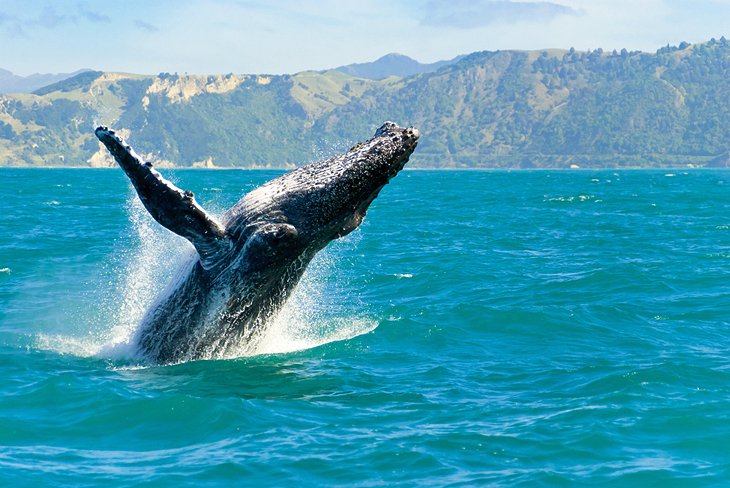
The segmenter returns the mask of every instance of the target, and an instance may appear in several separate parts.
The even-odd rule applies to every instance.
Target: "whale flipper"
[[[144,163],[131,147],[111,129],[102,126],[95,129],[95,135],[104,144],[127,175],[131,181],[145,207],[157,222],[173,232],[189,240],[195,247],[200,257],[200,262],[204,269],[209,269],[214,266],[218,259],[229,247],[230,242],[226,235],[225,228],[204,210],[195,200],[192,192],[180,189],[167,180],[148,163]]]

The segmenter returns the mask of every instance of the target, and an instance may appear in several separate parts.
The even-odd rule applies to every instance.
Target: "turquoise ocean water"
[[[138,364],[125,344],[141,315],[189,250],[186,244],[154,223],[135,200],[121,170],[0,170],[0,486],[211,486],[216,485],[503,486],[726,486],[730,481],[730,171],[403,172],[380,194],[360,230],[331,246],[316,262],[254,356],[159,367]],[[250,189],[279,173],[262,171],[176,171],[170,176],[179,186],[193,190],[205,207],[221,212]]]

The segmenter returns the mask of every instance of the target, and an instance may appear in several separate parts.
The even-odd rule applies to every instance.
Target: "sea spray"
[[[114,241],[114,254],[109,255],[98,274],[91,273],[98,282],[88,284],[88,294],[83,306],[73,310],[73,316],[68,318],[68,323],[79,323],[84,333],[77,335],[59,335],[39,334],[36,346],[43,349],[81,356],[96,356],[116,360],[134,358],[133,336],[146,312],[164,286],[185,261],[191,259],[192,247],[185,240],[170,233],[158,225],[145,210],[135,193],[130,190],[125,205],[128,220],[131,224],[129,235]]]
[[[115,243],[115,253],[109,257],[104,271],[99,277],[100,283],[90,285],[94,296],[88,299],[99,302],[83,318],[87,323],[86,334],[65,336],[39,334],[36,347],[79,356],[94,356],[115,361],[143,361],[136,349],[136,340],[146,313],[183,279],[195,261],[195,251],[187,241],[166,230],[153,220],[135,194],[130,192],[125,207],[131,227],[130,238]],[[378,321],[367,316],[367,307],[349,292],[349,283],[353,262],[344,256],[354,254],[361,235],[359,231],[355,231],[346,238],[334,242],[316,256],[282,309],[267,321],[263,330],[253,336],[251,341],[230,349],[222,358],[232,358],[265,354],[285,353],[319,346],[334,341],[346,340],[371,331],[377,327]],[[217,210],[224,206],[218,202],[213,202],[211,207]]]
[[[367,308],[363,302],[350,294],[353,262],[345,256],[353,255],[361,236],[360,230],[356,230],[344,239],[333,242],[313,259],[299,284],[281,309],[269,322],[265,330],[248,350],[249,354],[263,354],[284,353],[307,349],[336,341],[347,340],[374,330],[379,322],[367,316]]]
[[[146,211],[136,194],[130,194],[127,204],[127,210],[138,245],[124,255],[126,263],[120,268],[121,273],[117,280],[120,284],[118,307],[113,316],[113,323],[106,343],[100,352],[102,354],[117,350],[120,354],[127,355],[132,352],[134,334],[141,322],[147,309],[153,304],[164,285],[174,278],[174,273],[182,267],[186,261],[191,261],[194,250],[188,242],[159,226]]]

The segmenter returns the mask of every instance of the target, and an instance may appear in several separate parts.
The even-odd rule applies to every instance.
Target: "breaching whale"
[[[343,154],[296,169],[266,183],[247,194],[219,218],[211,216],[197,203],[192,192],[181,190],[165,179],[112,130],[104,126],[96,128],[95,133],[130,179],[144,206],[158,223],[191,242],[198,253],[184,267],[171,287],[163,292],[144,316],[134,338],[138,352],[148,360],[163,364],[199,359],[224,357],[231,351],[256,340],[270,318],[278,311],[294,289],[312,258],[331,241],[349,233],[360,225],[369,206],[384,186],[402,169],[417,145],[419,134],[416,128],[402,128],[391,122],[385,122],[368,141],[358,144]]]

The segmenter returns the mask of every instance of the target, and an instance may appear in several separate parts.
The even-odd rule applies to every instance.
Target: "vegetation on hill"
[[[281,166],[304,163],[339,151],[368,136],[386,119],[417,126],[424,135],[411,165],[425,167],[517,167],[726,165],[730,159],[730,43],[724,38],[697,45],[666,46],[653,54],[623,51],[503,51],[474,53],[436,71],[402,78],[366,79],[335,71],[278,76],[247,75],[187,76],[163,73],[151,76],[88,72],[27,95],[0,95],[0,165],[101,165],[112,164],[92,136],[93,126],[103,123],[120,129],[151,161],[187,166]]]

